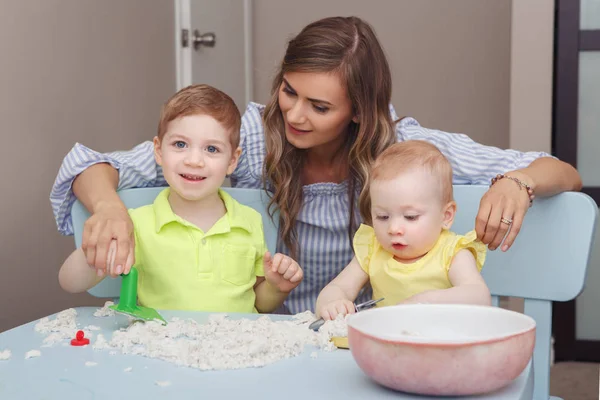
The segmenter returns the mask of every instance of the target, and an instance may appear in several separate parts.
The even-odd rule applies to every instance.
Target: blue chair
[[[510,296],[524,299],[524,312],[536,320],[536,342],[533,359],[534,375],[534,400],[549,400],[552,305],[553,301],[568,301],[577,297],[583,289],[590,258],[598,213],[598,207],[590,197],[582,193],[567,192],[550,198],[536,198],[533,206],[527,213],[521,231],[511,249],[506,254],[499,250],[489,251],[482,273],[494,297],[494,304],[498,304],[498,296]],[[454,186],[454,194],[458,207],[457,216],[453,229],[456,233],[464,233],[473,229],[481,197],[488,188],[483,186]]]
[[[549,396],[552,301],[569,301],[578,296],[583,289],[594,236],[598,210],[596,203],[586,194],[569,192],[545,199],[537,198],[527,214],[519,236],[511,249],[505,253],[498,250],[489,252],[483,271],[483,275],[494,297],[494,303],[498,306],[498,296],[507,296],[523,298],[525,303],[525,313],[537,320],[536,341],[533,359],[535,382],[533,399],[538,400],[548,400]],[[487,190],[486,186],[462,186],[454,186],[454,195],[459,209],[452,229],[458,233],[465,233],[473,228],[481,197]],[[261,190],[229,188],[223,188],[240,202],[254,208],[262,214],[269,251],[275,251],[278,226],[272,222],[266,211],[267,195]],[[131,208],[151,203],[162,188],[126,189],[118,193],[126,205]],[[89,291],[94,296],[115,298],[119,296],[120,279],[107,279]],[[72,210],[76,246],[80,246],[83,226],[90,213],[77,201]]]

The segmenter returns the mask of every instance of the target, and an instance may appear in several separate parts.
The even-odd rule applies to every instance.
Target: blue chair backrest
[[[548,198],[535,198],[533,207],[527,212],[522,228],[511,249],[504,253],[499,250],[489,251],[482,273],[493,295],[524,298],[524,312],[536,320],[536,342],[533,359],[535,381],[534,388],[534,399],[548,399],[550,380],[550,357],[552,326],[552,301],[568,301],[577,297],[583,289],[590,258],[598,213],[598,207],[590,197],[582,193],[569,192]],[[473,229],[481,198],[488,188],[486,186],[454,186],[454,195],[458,206],[457,217],[451,230],[459,233],[464,233]],[[494,303],[498,304],[497,296]]]
[[[533,360],[535,378],[534,399],[549,399],[549,391],[552,301],[569,301],[578,296],[583,289],[594,236],[598,210],[596,203],[586,194],[569,192],[549,198],[536,198],[534,205],[527,213],[520,233],[511,249],[506,254],[499,250],[489,251],[482,273],[497,303],[497,296],[511,296],[525,299],[525,312],[536,320],[536,343]],[[454,196],[458,206],[458,210],[452,230],[458,233],[465,233],[473,229],[481,197],[487,190],[487,186],[474,185],[470,186],[454,185]],[[268,196],[262,190],[254,189],[223,188],[240,202],[254,208],[262,214],[268,247],[271,252],[275,251],[277,236],[277,225],[273,223],[267,213]],[[124,189],[118,193],[127,207],[132,208],[152,203],[162,188]],[[89,291],[94,297],[119,297],[120,279],[107,279]],[[83,225],[89,214],[80,203],[76,202],[72,210],[76,246],[80,247]]]

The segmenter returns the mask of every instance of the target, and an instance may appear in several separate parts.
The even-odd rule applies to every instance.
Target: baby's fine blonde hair
[[[378,156],[371,169],[369,185],[374,181],[391,180],[406,172],[417,169],[423,169],[429,172],[438,180],[440,196],[443,204],[453,201],[453,177],[452,166],[446,158],[435,145],[419,140],[411,140],[391,145]],[[369,217],[363,216],[364,220],[370,223],[370,209],[369,211]]]

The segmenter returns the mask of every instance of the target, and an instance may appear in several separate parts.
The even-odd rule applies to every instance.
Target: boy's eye
[[[207,147],[207,151],[210,153],[216,153],[220,150],[216,147],[211,145]]]
[[[182,141],[175,141],[173,145],[177,148],[180,148],[181,149],[186,147],[186,143]]]
[[[389,217],[386,215],[380,215],[376,216],[376,219],[381,221],[385,221],[388,220]]]
[[[409,221],[414,221],[418,220],[419,216],[417,215],[407,215],[406,214],[405,219]]]

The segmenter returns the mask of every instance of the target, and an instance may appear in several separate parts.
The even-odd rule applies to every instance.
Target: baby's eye
[[[385,215],[377,215],[376,218],[377,220],[384,221],[388,220],[389,216]]]
[[[175,141],[173,144],[174,147],[181,149],[185,148],[188,145],[183,141]]]
[[[207,147],[207,151],[210,153],[215,153],[219,152],[219,149],[217,147],[210,145]]]
[[[407,215],[406,214],[405,219],[409,221],[414,221],[418,220],[419,216],[417,215]]]

